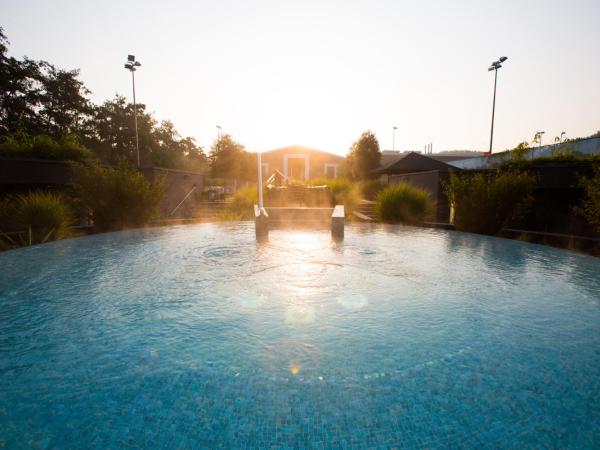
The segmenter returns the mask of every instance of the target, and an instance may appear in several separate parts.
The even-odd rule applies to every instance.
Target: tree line
[[[89,99],[91,92],[79,78],[79,70],[64,70],[46,61],[27,58],[19,59],[8,55],[9,41],[0,26],[0,155],[82,160],[91,155],[105,164],[117,165],[123,160],[136,164],[134,107],[124,96],[118,95],[97,105]],[[214,178],[225,178],[252,181],[256,180],[256,156],[248,151],[228,133],[216,139],[207,155],[192,137],[182,137],[172,122],[167,120],[157,121],[144,104],[140,102],[137,106],[137,117],[141,166],[153,166],[205,172]],[[375,135],[367,130],[352,146],[349,152],[345,176],[357,179],[370,178],[369,172],[379,165],[381,152]]]
[[[66,147],[89,149],[93,155],[106,164],[116,164],[123,159],[135,164],[136,158],[135,133],[133,106],[125,97],[118,95],[100,104],[94,104],[88,96],[92,93],[79,78],[79,70],[64,70],[46,61],[7,56],[9,41],[0,26],[0,149],[3,154],[24,150],[27,157],[38,152],[42,157],[50,155],[48,148],[54,146],[58,149],[54,154],[56,158],[69,153],[64,151]],[[170,168],[193,170],[205,170],[208,161],[203,149],[197,145],[192,137],[182,137],[170,121],[157,121],[143,104],[137,104],[140,157],[142,165],[152,165]]]

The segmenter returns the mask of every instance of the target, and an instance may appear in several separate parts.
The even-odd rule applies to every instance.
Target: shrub
[[[71,135],[67,135],[58,140],[56,140],[46,135],[40,135],[32,136],[22,133],[18,133],[14,135],[6,137],[0,144],[0,156],[12,157],[35,158],[57,160],[82,161],[92,158],[92,154],[90,150],[80,144],[75,136]]]
[[[78,164],[73,164],[75,179],[74,187],[83,205],[91,210],[92,219],[95,225],[102,230],[116,230],[131,227],[143,226],[158,215],[160,202],[164,193],[164,184],[162,178],[150,184],[141,173],[123,161],[115,168],[103,167],[97,164],[86,165]]]
[[[309,180],[308,185],[313,186],[328,186],[333,196],[334,203],[339,197],[340,199],[352,189],[353,184],[348,180],[343,178],[333,179],[322,178],[318,179]]]
[[[61,239],[70,235],[69,229],[73,221],[73,214],[70,205],[62,195],[49,192],[36,191],[3,199],[0,203],[0,227],[4,240],[16,246],[20,244],[27,245],[45,242],[49,240]],[[8,237],[4,232],[9,230],[22,232],[14,240]]]
[[[217,219],[222,220],[253,220],[254,216],[254,204],[258,204],[258,195],[256,187],[248,187],[240,189],[234,194],[231,202],[225,211],[217,216]]]
[[[335,179],[315,179],[309,181],[309,185],[316,186],[327,185],[332,195],[332,206],[340,204],[344,205],[345,213],[346,218],[350,218],[354,210],[358,207],[361,198],[360,185],[357,183],[353,183],[349,180],[344,178],[339,178]]]
[[[444,184],[444,190],[454,211],[454,224],[458,230],[486,234],[499,234],[509,221],[521,218],[527,211],[531,205],[533,198],[531,194],[536,182],[535,177],[525,172],[513,171],[505,171],[486,174],[482,173],[459,175],[451,172],[449,181]]]
[[[0,230],[6,231],[9,230],[13,231],[18,229],[18,225],[16,224],[15,211],[15,201],[14,197],[9,196],[0,200]]]
[[[378,193],[386,187],[387,185],[378,180],[369,180],[367,181],[363,181],[361,185],[362,193],[363,197],[369,200],[375,200]]]
[[[593,166],[593,175],[590,177],[584,177],[580,180],[586,194],[581,206],[575,208],[575,212],[583,216],[587,220],[589,224],[593,226],[598,233],[600,233],[600,163]]]
[[[428,218],[433,209],[433,205],[431,197],[428,191],[403,183],[389,186],[379,192],[376,198],[376,211],[378,216],[382,221],[390,223],[395,223],[416,224],[422,222]]]
[[[529,144],[526,140],[520,143],[513,149],[509,151],[512,158],[512,161],[517,162],[524,161],[526,158],[527,153],[530,151]]]

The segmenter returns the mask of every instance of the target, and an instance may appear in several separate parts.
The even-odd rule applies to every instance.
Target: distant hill
[[[440,152],[428,154],[424,154],[420,151],[413,152],[423,155],[442,162],[448,162],[481,156],[485,153],[469,150],[448,150]],[[402,151],[382,150],[382,157],[380,163],[380,167],[385,166],[411,152],[412,151]]]
[[[485,153],[482,152],[470,150],[445,150],[447,151],[443,151],[436,153],[440,155],[451,156],[455,156],[474,157],[481,156]]]
[[[427,155],[436,160],[444,162],[448,162],[477,157],[481,156],[485,153],[476,151],[468,150],[447,150]]]

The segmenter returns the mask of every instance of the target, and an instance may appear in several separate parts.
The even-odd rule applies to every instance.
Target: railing
[[[198,185],[194,184],[191,190],[187,193],[183,199],[173,210],[169,215],[170,216],[172,216],[187,199],[197,188],[197,186]]]

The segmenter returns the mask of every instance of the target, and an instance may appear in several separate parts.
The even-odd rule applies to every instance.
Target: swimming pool
[[[598,448],[600,442],[600,260],[575,253],[503,239],[443,231],[396,226],[347,225],[345,242],[335,245],[327,232],[271,230],[269,244],[255,244],[253,223],[233,225],[206,224],[111,233],[61,241],[0,254],[0,448],[82,448],[323,448],[522,447]]]

